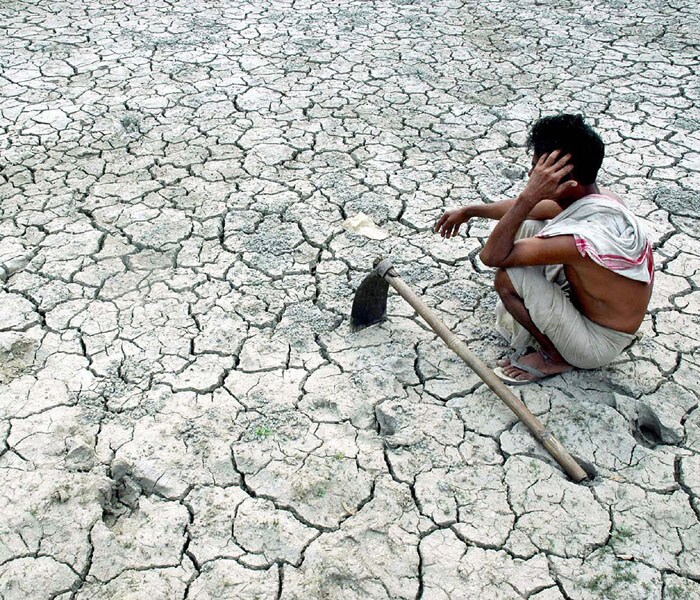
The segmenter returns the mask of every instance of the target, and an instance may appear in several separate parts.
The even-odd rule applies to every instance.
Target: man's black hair
[[[528,150],[534,149],[534,154],[538,156],[549,153],[555,150],[561,150],[563,154],[570,153],[572,157],[571,161],[574,167],[570,177],[582,184],[590,184],[595,182],[600,167],[604,156],[604,143],[598,134],[586,123],[581,115],[565,114],[543,117],[534,123],[530,131],[527,141]]]

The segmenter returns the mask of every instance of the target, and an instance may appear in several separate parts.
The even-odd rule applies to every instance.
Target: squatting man
[[[498,220],[480,255],[485,265],[496,267],[495,288],[500,298],[496,310],[496,327],[515,350],[511,357],[500,360],[495,372],[504,382],[514,385],[528,383],[576,368],[593,369],[608,364],[633,342],[644,317],[652,292],[654,268],[650,244],[637,219],[624,205],[620,198],[598,187],[595,181],[604,156],[604,145],[600,137],[579,115],[561,114],[540,119],[532,126],[527,142],[528,149],[533,151],[532,166],[526,186],[516,199],[481,205],[470,205],[448,211],[436,222],[435,231],[447,239],[457,235],[461,225],[475,216]]]

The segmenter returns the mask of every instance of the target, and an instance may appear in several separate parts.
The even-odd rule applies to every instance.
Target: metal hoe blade
[[[385,278],[378,273],[375,268],[362,282],[358,288],[355,295],[352,307],[350,325],[351,331],[357,331],[381,322],[385,320],[386,314],[388,291],[389,285]]]

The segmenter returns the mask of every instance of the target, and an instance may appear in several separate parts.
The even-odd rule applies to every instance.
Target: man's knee
[[[495,289],[500,297],[518,295],[505,268],[498,268],[495,275],[494,284]]]

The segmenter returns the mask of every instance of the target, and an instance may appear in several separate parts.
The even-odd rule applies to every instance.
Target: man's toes
[[[532,377],[530,374],[515,367],[509,366],[503,368],[503,372],[510,377],[517,379],[522,381],[531,379]]]

